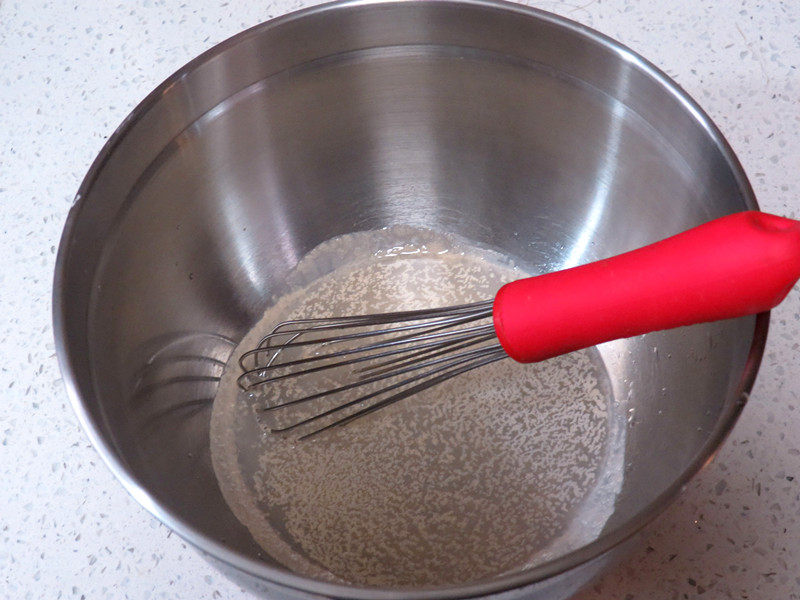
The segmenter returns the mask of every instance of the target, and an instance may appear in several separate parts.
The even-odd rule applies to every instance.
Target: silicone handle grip
[[[498,292],[493,305],[494,326],[501,344],[510,356],[520,362],[534,362],[604,342],[659,330],[759,313],[774,307],[786,296],[800,276],[800,222],[752,210],[723,217],[648,246],[598,262],[509,283]]]

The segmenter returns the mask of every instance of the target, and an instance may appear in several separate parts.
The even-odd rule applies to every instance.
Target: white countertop
[[[89,444],[68,403],[54,355],[50,307],[51,279],[61,228],[80,181],[100,147],[134,105],[169,74],[202,51],[245,28],[312,2],[232,0],[143,0],[105,3],[92,0],[0,0],[0,350],[0,390],[0,587],[1,598],[150,598],[243,599],[252,597],[218,573],[128,496]],[[751,401],[717,459],[690,484],[680,499],[648,529],[641,551],[580,596],[580,600],[725,598],[771,600],[800,597],[800,296],[797,290],[774,313],[765,357]],[[573,0],[530,3],[587,24],[629,45],[669,73],[703,106],[727,136],[749,175],[763,209],[791,217],[800,212],[800,3],[740,0]]]

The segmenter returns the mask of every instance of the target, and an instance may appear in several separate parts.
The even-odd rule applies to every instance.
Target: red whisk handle
[[[800,221],[750,210],[720,218],[642,248],[600,261],[507,284],[497,293],[493,308],[494,325],[500,342],[510,356],[520,362],[534,362],[607,341],[680,326],[731,318],[767,311],[782,301],[800,276]]]

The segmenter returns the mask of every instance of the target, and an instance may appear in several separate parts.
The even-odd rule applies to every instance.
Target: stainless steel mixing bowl
[[[768,315],[650,335],[608,345],[602,349],[617,400],[635,410],[627,434],[625,478],[613,515],[597,541],[541,566],[488,581],[437,590],[382,590],[333,585],[288,572],[258,548],[224,503],[211,470],[208,437],[210,407],[220,372],[234,344],[262,313],[269,298],[285,289],[285,276],[305,253],[332,236],[400,223],[445,230],[498,249],[537,269],[569,266],[632,249],[723,214],[757,207],[750,186],[730,148],[702,110],[662,73],[627,48],[584,27],[543,12],[495,1],[357,1],[312,8],[262,24],[213,48],[170,77],[139,105],[111,138],[87,174],[63,234],[55,275],[54,318],[58,354],[74,407],[91,440],[111,469],[141,504],[243,584],[278,598],[448,598],[487,596],[554,599],[567,597],[602,570],[713,454],[736,419],[757,370],[766,334]]]

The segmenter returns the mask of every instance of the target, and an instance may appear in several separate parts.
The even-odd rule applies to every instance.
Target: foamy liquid
[[[622,480],[625,417],[615,410],[608,378],[597,350],[591,349],[532,365],[521,365],[508,358],[460,376],[343,427],[299,443],[294,436],[265,433],[258,408],[265,399],[241,393],[237,385],[239,354],[253,347],[280,321],[298,317],[358,314],[459,304],[492,298],[502,284],[526,275],[502,256],[429,231],[400,227],[345,236],[323,244],[301,262],[294,274],[295,291],[277,300],[234,352],[215,399],[211,427],[211,446],[214,469],[227,504],[266,552],[288,568],[308,576],[363,585],[404,586],[458,584],[522,569],[561,555],[596,538],[612,511]]]

